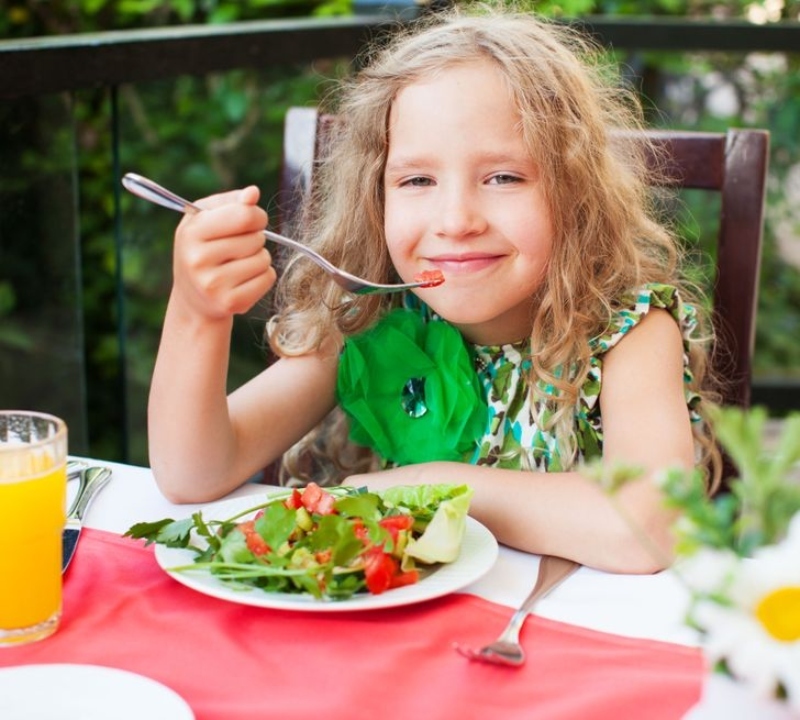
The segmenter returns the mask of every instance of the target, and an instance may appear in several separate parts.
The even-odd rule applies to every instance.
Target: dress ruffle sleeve
[[[696,410],[701,397],[691,389],[693,378],[689,364],[689,348],[697,327],[697,315],[695,306],[684,302],[677,287],[665,284],[648,284],[630,295],[630,305],[624,306],[615,313],[606,332],[592,339],[590,345],[592,349],[591,368],[581,391],[576,415],[579,451],[586,461],[599,457],[602,450],[603,432],[598,401],[603,379],[603,361],[606,352],[615,346],[654,308],[668,311],[680,328],[683,341],[684,352],[683,357],[685,398],[693,423],[701,420]]]

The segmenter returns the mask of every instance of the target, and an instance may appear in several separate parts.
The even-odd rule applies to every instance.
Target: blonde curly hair
[[[538,294],[531,338],[532,372],[531,392],[543,394],[535,399],[552,411],[550,423],[568,460],[576,457],[573,412],[591,361],[590,339],[604,333],[626,294],[646,283],[667,283],[680,287],[683,298],[704,309],[699,293],[682,280],[680,245],[659,218],[642,143],[624,142],[625,133],[643,128],[641,108],[634,94],[621,88],[598,47],[577,31],[527,14],[475,7],[431,15],[375,43],[365,56],[362,70],[345,82],[337,104],[322,109],[336,118],[315,175],[313,186],[300,226],[292,230],[335,264],[353,273],[383,283],[397,280],[384,237],[384,170],[388,149],[388,117],[393,100],[401,89],[453,65],[480,61],[491,62],[501,73],[518,108],[524,140],[540,170],[555,232],[549,268]],[[396,300],[387,295],[348,296],[314,265],[298,255],[287,265],[277,292],[277,312],[270,325],[270,343],[278,355],[296,355],[318,350],[328,341],[338,348],[345,337],[371,326]],[[700,392],[706,373],[706,336],[689,350],[695,392]],[[708,423],[695,423],[702,464],[718,465]],[[319,444],[319,432],[286,456],[293,472],[298,472],[297,458]],[[342,458],[345,444],[339,429],[326,428],[327,441],[335,437],[333,455]],[[365,457],[360,456],[334,465],[345,472],[364,468]]]

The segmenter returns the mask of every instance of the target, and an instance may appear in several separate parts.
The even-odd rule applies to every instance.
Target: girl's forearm
[[[494,530],[500,542],[526,551],[564,556],[600,570],[630,573],[649,573],[664,569],[671,560],[672,542],[669,531],[671,516],[663,505],[660,493],[650,479],[642,479],[622,489],[613,497],[606,495],[596,482],[577,472],[553,473],[536,473],[469,466],[461,477],[475,489],[473,516]]]
[[[375,489],[401,484],[440,483],[469,484],[474,490],[470,514],[489,528],[501,543],[528,552],[563,556],[601,570],[630,573],[649,573],[664,569],[671,560],[672,542],[669,530],[672,518],[662,504],[661,494],[648,478],[632,483],[611,498],[593,481],[576,472],[546,473],[499,469],[446,462],[414,465],[352,478],[354,484],[365,484]]]
[[[185,311],[173,296],[168,306],[151,385],[148,408],[148,434],[150,461],[158,486],[169,499],[179,502],[219,496],[242,481],[228,475],[234,468],[232,461],[235,442],[227,408],[226,389],[232,318],[209,320]]]

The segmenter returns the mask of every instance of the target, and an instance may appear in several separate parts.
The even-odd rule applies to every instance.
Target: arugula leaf
[[[209,526],[203,520],[201,512],[197,512],[192,515],[192,521],[198,535],[206,539],[209,546],[215,550],[219,550],[221,542],[218,536],[210,530]]]
[[[265,507],[263,516],[258,519],[255,524],[255,529],[271,549],[276,551],[286,543],[296,527],[296,511],[287,507],[281,502],[277,502]]]
[[[343,599],[348,599],[353,595],[364,590],[366,586],[364,576],[362,572],[346,572],[338,573],[334,572],[326,588],[326,592],[327,596],[334,600]]]
[[[191,532],[194,527],[194,519],[190,518],[176,521],[170,518],[157,521],[137,523],[127,530],[123,536],[146,540],[145,546],[155,543],[163,544],[168,547],[179,548],[185,548],[189,547]]]
[[[364,548],[362,541],[357,538],[351,522],[342,516],[334,515],[328,515],[320,518],[317,531],[307,539],[309,549],[316,552],[330,549],[332,553],[332,561],[333,565],[342,567],[346,566],[359,555]]]
[[[223,537],[217,554],[214,559],[219,558],[225,563],[232,564],[242,564],[252,562],[254,557],[252,553],[248,548],[245,535],[238,529],[234,529]]]
[[[297,589],[303,592],[307,592],[317,599],[321,599],[323,596],[323,592],[326,584],[322,582],[316,577],[305,574],[292,577],[291,580]]]
[[[383,502],[380,496],[374,493],[364,493],[356,495],[350,495],[337,499],[334,506],[337,511],[342,515],[346,517],[359,518],[366,520],[370,519],[376,521],[380,519],[385,509]]]
[[[171,523],[175,522],[171,517],[157,521],[151,522],[139,522],[130,527],[123,535],[123,537],[130,537],[134,539],[142,539],[146,540],[145,546],[157,542],[158,533],[162,527]]]

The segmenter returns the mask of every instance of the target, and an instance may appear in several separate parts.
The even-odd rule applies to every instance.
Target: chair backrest
[[[713,300],[713,319],[717,340],[711,359],[712,370],[724,382],[721,388],[722,402],[727,405],[750,406],[751,377],[765,201],[765,190],[770,134],[765,130],[732,129],[724,133],[659,130],[649,130],[644,133],[657,150],[649,159],[652,166],[659,168],[661,178],[673,187],[718,192],[721,198]],[[311,188],[314,166],[334,118],[319,114],[315,108],[290,108],[285,119],[284,150],[279,198],[280,223],[285,226],[296,220],[304,195]]]
[[[663,155],[661,161],[667,163],[663,170],[671,186],[717,192],[720,196],[720,211],[716,252],[713,304],[713,320],[717,338],[711,361],[713,370],[723,383],[721,391],[723,404],[750,407],[751,381],[765,205],[765,193],[769,146],[769,134],[766,130],[730,129],[724,133],[651,130],[646,133]]]

